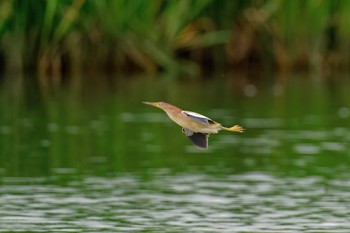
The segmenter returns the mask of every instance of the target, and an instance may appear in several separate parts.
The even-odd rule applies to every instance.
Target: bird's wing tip
[[[183,129],[183,131],[193,144],[198,148],[204,150],[208,149],[208,134],[201,133],[197,133],[192,131],[188,129]]]

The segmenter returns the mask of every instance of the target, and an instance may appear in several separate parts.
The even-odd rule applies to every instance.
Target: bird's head
[[[143,102],[144,104],[151,105],[155,107],[157,107],[163,109],[165,107],[166,103],[164,102]]]
[[[151,105],[162,109],[167,112],[168,111],[181,110],[176,107],[172,105],[165,102],[142,102],[145,104]]]

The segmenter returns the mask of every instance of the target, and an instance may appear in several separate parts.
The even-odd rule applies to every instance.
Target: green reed
[[[350,2],[343,0],[328,1],[324,0],[295,1],[265,0],[236,1],[210,0],[175,0],[171,1],[159,0],[148,1],[144,0],[60,0],[40,1],[20,0],[0,0],[0,65],[6,71],[17,71],[33,70],[45,75],[59,76],[64,72],[108,71],[157,73],[163,71],[173,74],[198,74],[201,65],[211,65],[212,70],[218,67],[239,67],[243,64],[281,69],[306,68],[344,68],[349,62],[350,47],[348,41],[350,29],[347,25],[349,19]]]

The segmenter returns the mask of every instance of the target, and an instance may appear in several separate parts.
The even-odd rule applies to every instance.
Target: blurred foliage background
[[[35,71],[43,75],[55,75],[91,72],[102,72],[141,73],[155,74],[161,72],[176,74],[198,75],[204,72],[226,69],[260,69],[282,71],[317,69],[325,72],[347,68],[350,60],[350,28],[348,24],[350,17],[350,0],[296,0],[292,1],[282,0],[237,0],[233,1],[217,0],[91,0],[0,0],[0,69],[3,73]]]

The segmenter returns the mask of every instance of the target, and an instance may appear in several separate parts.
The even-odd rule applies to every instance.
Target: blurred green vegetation
[[[182,73],[195,75],[204,70],[214,70],[226,68],[243,68],[260,67],[266,69],[284,71],[299,69],[314,69],[326,71],[345,68],[350,62],[350,28],[347,24],[350,19],[350,1],[342,0],[297,0],[293,1],[283,0],[237,0],[233,1],[215,0],[103,0],[96,1],[92,0],[0,0],[0,68],[4,72],[36,71],[44,75],[60,75],[64,73],[78,73],[108,71],[127,73],[142,72],[153,74],[163,71],[174,74]]]

